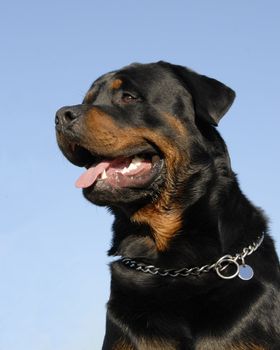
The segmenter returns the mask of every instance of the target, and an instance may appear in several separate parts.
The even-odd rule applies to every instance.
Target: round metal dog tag
[[[253,277],[254,273],[254,272],[251,266],[250,266],[246,264],[244,265],[240,265],[239,270],[239,272],[238,277],[243,280],[249,280]]]

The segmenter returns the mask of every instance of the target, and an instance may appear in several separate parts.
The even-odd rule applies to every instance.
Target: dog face
[[[87,169],[76,182],[76,186],[82,188],[86,198],[95,204],[108,206],[112,208],[120,207],[133,212],[132,217],[137,222],[157,222],[157,214],[167,209],[170,223],[170,216],[174,216],[174,228],[179,225],[181,213],[187,201],[195,200],[199,193],[204,193],[208,182],[212,180],[209,171],[220,153],[223,159],[220,168],[227,169],[226,148],[216,132],[214,127],[230,106],[234,98],[234,92],[220,82],[198,74],[186,68],[163,62],[149,64],[133,64],[120,70],[109,73],[96,80],[87,93],[81,105],[62,107],[56,114],[56,131],[58,144],[65,157],[74,164]],[[194,186],[195,178],[205,178],[198,186]]]

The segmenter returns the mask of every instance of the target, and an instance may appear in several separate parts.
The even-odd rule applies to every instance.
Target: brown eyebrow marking
[[[112,82],[111,87],[111,89],[119,89],[123,83],[124,82],[120,79],[116,79]]]
[[[94,100],[95,94],[96,93],[92,90],[90,90],[86,95],[84,98],[83,102],[86,103],[90,103]]]

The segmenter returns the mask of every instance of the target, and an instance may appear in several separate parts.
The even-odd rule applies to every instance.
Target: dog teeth
[[[103,180],[107,179],[106,169],[105,171],[104,169],[101,175],[101,179]]]
[[[132,160],[132,164],[137,164],[139,167],[140,163],[145,159],[138,156],[135,156]]]
[[[126,167],[122,169],[121,172],[123,174],[127,173],[128,172],[129,172],[128,168]]]
[[[124,174],[128,173],[133,170],[135,170],[140,166],[143,159],[137,156],[135,156],[132,160],[129,166],[122,169],[121,173]]]

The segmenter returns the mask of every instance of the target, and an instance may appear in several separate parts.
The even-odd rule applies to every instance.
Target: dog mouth
[[[126,188],[145,189],[159,177],[164,163],[163,159],[157,152],[137,152],[129,156],[121,155],[113,158],[107,157],[94,156],[89,150],[77,145],[72,145],[75,155],[75,159],[86,168],[86,171],[76,180],[75,185],[78,188],[86,189],[97,186],[102,186],[106,185],[112,188]]]

